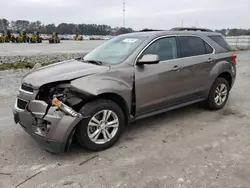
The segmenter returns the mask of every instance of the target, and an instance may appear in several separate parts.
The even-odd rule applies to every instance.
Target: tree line
[[[0,19],[0,32],[6,31],[9,30],[17,33],[22,31],[26,31],[28,33],[32,33],[35,31],[45,34],[53,34],[51,33],[56,32],[59,34],[71,34],[92,35],[116,35],[133,32],[133,28],[126,28],[120,27],[112,28],[111,26],[103,24],[102,25],[92,24],[80,24],[66,23],[62,23],[57,26],[54,24],[43,25],[40,21],[32,22],[25,20],[8,21],[7,19],[3,18],[4,19]]]
[[[234,28],[232,29],[227,29],[215,30],[215,31],[220,33],[225,36],[239,36],[246,35],[250,35],[250,29],[240,29]]]
[[[35,31],[46,34],[51,34],[54,32],[56,32],[60,34],[71,34],[92,35],[118,35],[126,33],[129,33],[135,31],[131,28],[127,28],[119,27],[112,28],[111,26],[103,24],[102,25],[92,24],[80,24],[66,23],[62,23],[57,26],[54,24],[43,25],[40,21],[32,22],[25,20],[8,21],[7,19],[3,18],[4,19],[0,19],[0,32],[7,31],[5,30],[10,30],[14,32],[18,32],[25,31],[28,33],[32,33]],[[250,29],[239,29],[235,28],[231,29],[227,29],[215,30],[215,31],[220,33],[225,36],[231,36],[250,35]],[[147,29],[142,29],[145,30],[149,30]]]

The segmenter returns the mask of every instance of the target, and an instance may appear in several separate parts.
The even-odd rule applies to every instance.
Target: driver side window
[[[162,38],[157,40],[154,42],[142,53],[140,59],[143,55],[150,54],[154,54],[159,56],[160,61],[164,61],[168,60],[175,59],[178,57],[177,51],[177,47],[176,38],[174,37],[165,37],[167,38]]]

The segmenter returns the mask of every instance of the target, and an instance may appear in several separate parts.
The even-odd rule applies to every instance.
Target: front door
[[[179,77],[180,77],[182,73],[181,69],[182,65],[177,58],[179,57],[178,48],[176,37],[163,37],[152,42],[145,51],[143,51],[139,58],[146,54],[157,54],[161,61],[157,64],[137,66],[135,68],[135,82],[136,104],[136,116],[171,105],[181,92],[180,81]]]

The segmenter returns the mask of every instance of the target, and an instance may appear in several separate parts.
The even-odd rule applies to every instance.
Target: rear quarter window
[[[213,53],[213,48],[208,44],[204,41],[205,46],[206,50],[207,55],[208,54]]]
[[[216,36],[207,36],[211,39],[226,50],[229,51],[231,51],[231,48],[226,41],[223,36],[218,36],[220,35]]]

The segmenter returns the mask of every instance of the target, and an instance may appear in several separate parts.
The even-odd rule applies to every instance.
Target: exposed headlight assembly
[[[52,104],[58,107],[58,109],[59,109],[67,114],[71,115],[73,117],[80,117],[81,115],[81,114],[77,112],[73,109],[62,102],[55,97],[54,97],[52,101]]]

